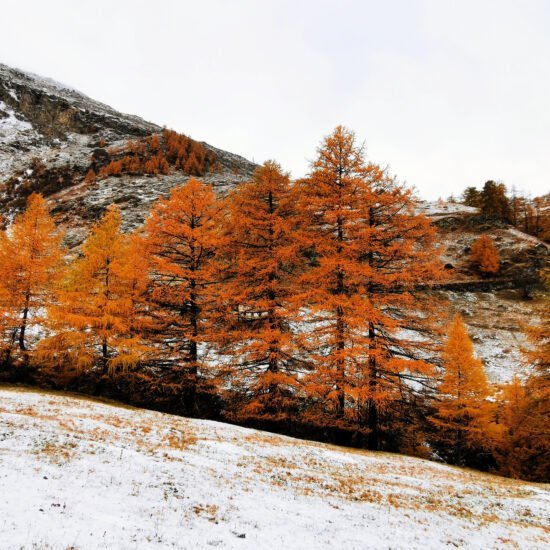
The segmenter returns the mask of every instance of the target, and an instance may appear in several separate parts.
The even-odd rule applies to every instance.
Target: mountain
[[[547,548],[550,543],[546,519],[550,498],[550,486],[516,481],[394,454],[367,452],[304,441],[210,421],[189,419],[58,394],[0,389],[0,513],[2,530],[1,549],[38,548],[182,548],[287,548],[406,549],[477,548]]]
[[[34,190],[46,197],[58,223],[67,231],[66,244],[73,248],[82,242],[91,223],[98,218],[109,204],[116,203],[120,206],[125,229],[131,229],[142,223],[153,201],[190,177],[183,163],[172,157],[167,142],[174,139],[178,148],[182,141],[208,158],[207,168],[191,168],[199,179],[210,183],[221,193],[249,178],[257,165],[239,156],[216,148],[206,143],[189,141],[185,136],[169,135],[160,127],[134,116],[123,114],[63,84],[0,64],[0,213],[7,223],[24,206],[26,197]],[[418,209],[433,219],[438,231],[449,280],[431,292],[448,300],[449,308],[463,315],[469,326],[478,352],[484,361],[492,380],[504,381],[523,369],[521,347],[525,345],[522,326],[540,321],[541,295],[530,291],[536,287],[539,271],[547,264],[549,249],[547,244],[504,223],[484,219],[476,209],[452,202],[419,202]],[[473,267],[469,255],[473,241],[483,233],[492,236],[500,252],[503,265],[498,277],[482,278]],[[147,173],[146,165],[156,149],[150,144],[154,135],[160,138],[160,149],[169,162],[168,173]],[[137,159],[141,165],[137,170],[123,164]]]
[[[108,204],[117,203],[121,208],[126,228],[134,227],[142,222],[152,202],[160,195],[166,195],[171,188],[186,181],[190,174],[176,168],[170,170],[170,174],[135,174],[125,173],[97,178],[93,181],[84,181],[91,167],[98,171],[112,160],[118,160],[131,140],[138,143],[155,134],[163,135],[163,129],[138,117],[121,113],[63,84],[0,64],[0,212],[9,220],[25,203],[26,196],[33,191],[41,192],[48,200],[58,220],[68,231],[67,243],[71,246],[81,243],[87,226],[102,213]],[[255,167],[253,163],[239,156],[202,142],[197,145],[215,160],[215,169],[198,176],[208,182],[221,192],[251,176]]]

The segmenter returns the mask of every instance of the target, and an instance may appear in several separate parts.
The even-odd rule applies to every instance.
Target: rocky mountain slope
[[[0,64],[0,214],[7,223],[24,204],[26,196],[33,191],[39,191],[46,197],[58,221],[67,231],[66,243],[72,248],[82,242],[90,223],[97,219],[109,204],[115,203],[120,206],[125,227],[133,228],[143,221],[153,201],[190,177],[184,170],[172,167],[167,174],[123,173],[94,177],[112,160],[120,161],[129,142],[142,143],[153,135],[162,135],[162,128],[134,116],[122,114],[65,85]],[[480,217],[476,209],[442,201],[435,203],[420,202],[419,210],[432,218],[438,229],[449,280],[435,292],[449,301],[450,308],[461,313],[469,324],[477,348],[493,380],[506,380],[523,369],[521,348],[525,343],[522,331],[523,325],[540,321],[539,312],[542,294],[530,291],[536,287],[537,274],[547,263],[549,250],[546,244],[505,224],[490,222]],[[206,143],[200,143],[215,159],[215,170],[209,170],[199,177],[222,192],[250,177],[256,165],[239,156],[220,150]],[[502,268],[497,278],[481,278],[469,261],[469,252],[474,239],[485,232],[494,239],[502,258]],[[92,167],[94,178],[86,177]],[[526,292],[531,294],[530,300],[523,299]]]
[[[141,223],[153,200],[168,193],[170,188],[186,181],[190,175],[180,170],[171,170],[171,174],[130,175],[124,174],[85,182],[85,176],[93,165],[109,162],[109,151],[125,147],[129,140],[137,140],[162,132],[162,128],[137,117],[120,113],[65,85],[0,64],[0,213],[8,219],[24,205],[26,196],[33,191],[38,191],[46,196],[59,222],[69,230],[68,243],[72,245],[80,243],[88,223],[98,217],[108,204],[116,203],[121,206],[126,227],[133,227]],[[215,155],[216,169],[205,174],[200,178],[223,190],[249,177],[254,169],[254,164],[239,156],[216,148],[206,143],[200,145]]]
[[[483,360],[490,379],[496,382],[506,382],[515,374],[523,375],[528,373],[529,367],[524,360],[522,349],[528,346],[524,333],[525,325],[539,324],[545,320],[541,309],[548,296],[539,283],[539,272],[548,265],[549,249],[547,244],[504,223],[483,218],[477,209],[459,204],[440,201],[434,203],[424,202],[419,203],[419,210],[433,219],[443,251],[442,258],[449,278],[433,294],[447,302],[450,310],[461,314],[467,324],[477,352]],[[483,234],[489,235],[493,240],[501,258],[501,268],[497,276],[483,278],[469,259],[472,243]]]
[[[538,550],[550,546],[547,516],[550,497],[549,486],[516,481],[403,456],[339,448],[209,421],[188,419],[62,395],[0,388],[0,549],[186,548],[336,548],[356,549],[527,548]]]

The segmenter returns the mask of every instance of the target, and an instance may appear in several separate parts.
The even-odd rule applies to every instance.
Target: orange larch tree
[[[317,419],[327,415],[341,425],[350,424],[368,435],[367,445],[374,449],[381,447],[382,412],[389,418],[391,405],[413,400],[415,391],[411,379],[418,381],[417,386],[427,383],[431,367],[420,356],[428,344],[424,338],[416,336],[429,330],[434,317],[426,315],[425,295],[417,287],[435,280],[441,273],[435,245],[435,232],[428,219],[414,212],[415,203],[411,193],[376,165],[366,163],[362,147],[357,145],[354,133],[339,126],[322,143],[309,176],[295,185],[296,200],[302,227],[300,239],[310,259],[310,267],[298,282],[304,291],[302,297],[310,330],[304,334],[303,342],[317,368],[308,381],[309,394],[316,404],[314,415]]]
[[[504,390],[504,412],[501,420],[506,429],[500,448],[500,471],[506,475],[539,481],[550,481],[550,411],[550,323],[550,300],[547,295],[542,295],[543,305],[541,310],[542,324],[527,327],[526,334],[529,345],[524,351],[526,361],[530,371],[525,381],[515,380]],[[550,287],[550,273],[542,273],[542,278]]]
[[[447,339],[442,352],[442,359],[444,371],[434,406],[434,413],[430,419],[435,429],[434,442],[441,456],[450,461],[458,464],[483,465],[492,448],[490,437],[490,425],[493,419],[493,407],[488,399],[491,393],[488,381],[481,360],[475,357],[473,344],[468,335],[467,329],[461,317],[456,314],[449,328]]]
[[[260,418],[277,419],[288,416],[295,406],[299,393],[298,373],[304,368],[298,359],[296,338],[291,326],[297,319],[293,299],[299,247],[294,231],[293,198],[288,174],[284,173],[279,164],[268,161],[256,170],[251,181],[238,185],[228,197],[228,219],[225,229],[227,236],[227,253],[231,261],[230,276],[222,288],[222,299],[232,306],[229,327],[228,344],[224,351],[231,356],[230,366],[227,370],[230,385],[233,390],[231,399],[233,412],[240,418]]]
[[[498,251],[494,244],[493,240],[487,235],[482,235],[473,243],[471,250],[471,259],[472,261],[483,275],[493,275],[499,272],[500,266],[500,260]]]
[[[29,197],[25,212],[16,217],[13,223],[0,238],[0,318],[5,366],[9,363],[15,345],[23,354],[28,348],[27,332],[30,327],[40,325],[44,322],[43,315],[44,309],[50,304],[63,267],[61,247],[62,234],[57,229],[44,200],[40,195],[34,194]]]
[[[144,360],[148,350],[142,335],[145,317],[143,304],[148,281],[146,259],[138,235],[127,237],[122,233],[120,213],[116,207],[111,207],[95,225],[82,247],[82,257],[73,263],[64,284],[59,293],[57,304],[49,308],[49,325],[54,334],[42,342],[37,357],[46,365],[71,367],[78,372],[91,371],[98,365],[101,373],[113,375],[117,370],[126,370]]]
[[[220,207],[211,187],[192,178],[185,185],[172,189],[169,198],[159,201],[154,207],[146,224],[147,242],[152,258],[151,262],[152,286],[151,299],[154,305],[158,330],[157,341],[160,354],[156,361],[158,367],[169,371],[163,378],[167,389],[172,389],[189,412],[196,413],[200,404],[198,392],[206,389],[205,366],[208,346],[214,339],[218,284],[220,278],[219,265],[215,260],[221,244],[221,232],[219,228]]]

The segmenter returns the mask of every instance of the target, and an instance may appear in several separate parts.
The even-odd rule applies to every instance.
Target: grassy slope
[[[328,446],[213,422],[187,419],[58,394],[0,388],[0,548],[288,548],[441,548],[448,547],[497,548],[549,548],[550,536],[546,525],[550,500],[549,486],[524,483],[392,454],[363,452]]]

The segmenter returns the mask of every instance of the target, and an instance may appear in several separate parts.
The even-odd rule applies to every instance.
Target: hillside
[[[547,520],[550,493],[547,485],[524,483],[397,455],[336,448],[214,422],[188,419],[62,395],[4,388],[0,390],[0,545],[1,549],[89,548],[335,548],[361,549],[372,548],[547,548],[550,542]]]
[[[109,150],[126,147],[128,140],[142,140],[154,134],[162,133],[162,128],[137,117],[121,113],[63,84],[0,64],[0,213],[8,219],[23,206],[27,195],[35,190],[46,196],[59,223],[68,230],[67,244],[74,245],[81,243],[86,228],[111,203],[120,204],[126,228],[134,227],[142,222],[152,202],[160,195],[167,195],[171,187],[186,182],[190,175],[179,170],[172,170],[170,174],[121,174],[91,182],[83,181],[91,167],[98,168],[109,161]],[[216,157],[216,171],[206,173],[202,178],[221,191],[249,177],[256,165],[241,157],[201,142],[201,146]]]
[[[528,368],[524,361],[521,349],[527,346],[523,330],[526,325],[540,323],[543,317],[542,309],[548,297],[537,285],[538,273],[548,264],[549,246],[540,240],[502,222],[485,219],[479,215],[478,209],[455,203],[438,202],[420,202],[418,210],[431,218],[438,231],[438,240],[443,250],[442,261],[445,265],[448,278],[434,294],[448,302],[451,310],[462,315],[467,324],[477,352],[484,362],[489,378],[495,382],[505,382],[510,380],[514,374],[525,374]],[[501,270],[496,277],[482,278],[469,259],[472,243],[482,234],[490,235],[498,249],[501,260]],[[529,292],[529,298],[525,299],[524,292]]]

